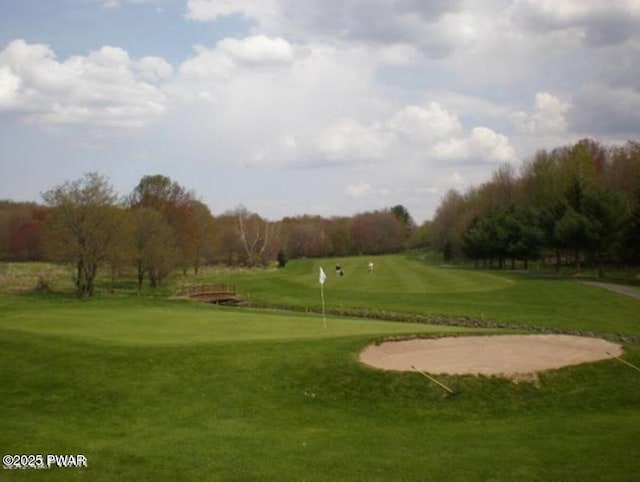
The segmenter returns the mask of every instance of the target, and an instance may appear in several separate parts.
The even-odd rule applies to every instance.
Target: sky
[[[347,215],[403,204],[418,224],[430,218],[449,189],[462,191],[487,181],[505,163],[517,170],[539,150],[562,146],[586,137],[611,145],[640,138],[640,0],[0,0],[0,199],[43,202],[41,193],[94,170],[107,177],[118,193],[128,195],[145,175],[163,174],[190,190],[217,215],[242,205],[268,219],[306,214]]]

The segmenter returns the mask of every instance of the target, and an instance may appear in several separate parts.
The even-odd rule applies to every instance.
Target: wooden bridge
[[[213,284],[201,284],[193,285],[183,288],[181,295],[193,300],[214,303],[236,303],[242,300],[241,299],[235,289],[235,285],[223,283],[217,283]]]

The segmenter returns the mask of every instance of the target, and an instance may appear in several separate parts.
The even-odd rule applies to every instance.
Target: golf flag
[[[326,275],[322,267],[320,267],[319,270],[319,282],[322,286],[323,285],[326,279]]]
[[[319,270],[319,282],[321,286],[321,295],[322,305],[323,325],[325,329],[326,327],[326,322],[325,307],[324,294],[323,287],[326,279],[326,275],[322,267],[320,267]]]

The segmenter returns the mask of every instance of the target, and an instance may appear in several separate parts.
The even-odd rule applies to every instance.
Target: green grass
[[[65,295],[0,294],[0,418],[0,449],[4,453],[83,454],[88,458],[88,469],[0,470],[0,480],[79,480],[362,481],[453,481],[637,480],[640,434],[640,373],[614,359],[542,373],[539,387],[496,378],[440,376],[458,395],[444,398],[442,390],[417,373],[382,372],[362,365],[356,359],[361,348],[386,334],[445,333],[452,328],[328,316],[326,330],[319,314],[234,309],[119,294],[110,296],[101,293],[96,300],[80,301]],[[253,300],[311,308],[319,306],[318,267],[321,263],[330,276],[325,287],[326,304],[412,313],[484,314],[498,320],[638,335],[639,301],[576,283],[520,275],[434,267],[405,256],[377,257],[375,275],[366,274],[367,257],[339,260],[346,277],[334,278],[331,269],[336,260],[307,260],[290,263],[285,270],[253,271],[238,275],[224,271],[202,273],[201,280],[232,281]],[[624,359],[640,366],[640,345],[626,344]]]
[[[0,300],[0,310],[5,313],[0,321],[0,329],[99,342],[132,345],[214,343],[234,341],[283,340],[344,337],[361,335],[374,336],[393,334],[430,333],[448,331],[465,331],[448,327],[365,320],[351,318],[327,317],[326,324],[321,315],[308,315],[260,310],[244,310],[184,302],[156,301],[131,299],[99,300],[94,302],[44,301],[31,297],[28,304],[17,300]]]
[[[295,261],[282,270],[256,271],[239,275],[227,271],[201,275],[200,280],[219,280],[234,283],[238,291],[247,295],[251,301],[278,306],[290,306],[319,309],[320,299],[318,280],[318,268],[322,265],[329,276],[324,288],[327,310],[380,310],[389,312],[466,317],[517,324],[561,329],[640,335],[640,301],[595,287],[581,284],[571,279],[539,277],[534,271],[529,273],[451,268],[444,268],[421,262],[416,255],[397,255],[391,256]],[[334,277],[333,266],[338,263],[344,268],[345,277]],[[369,274],[366,269],[369,258],[375,261],[375,273]]]

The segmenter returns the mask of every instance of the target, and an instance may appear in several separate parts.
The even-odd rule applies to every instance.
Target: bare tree
[[[124,211],[117,206],[117,197],[107,179],[97,173],[87,173],[81,178],[75,181],[65,183],[42,194],[44,200],[52,208],[48,223],[51,237],[50,246],[53,255],[61,260],[70,262],[74,265],[76,290],[79,296],[86,297],[92,296],[94,291],[94,280],[101,265],[119,245],[126,246],[129,240],[121,234],[121,216]]]
[[[145,274],[148,275],[152,287],[156,287],[169,273],[176,258],[176,251],[174,233],[160,212],[152,208],[141,207],[133,210],[134,233],[133,237],[134,245],[134,260],[137,273],[138,291],[140,295]]]
[[[267,220],[263,220],[258,214],[249,212],[245,207],[241,205],[234,211],[236,228],[246,259],[247,266],[265,265],[270,253],[273,232],[273,226]]]

